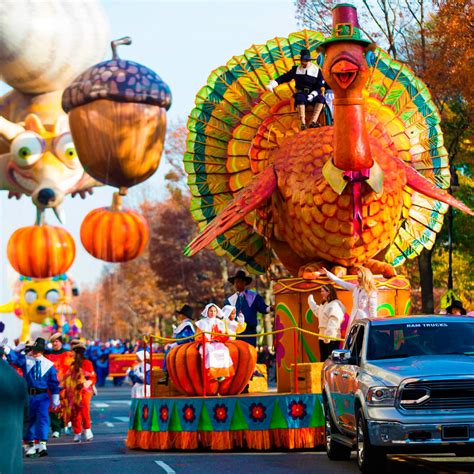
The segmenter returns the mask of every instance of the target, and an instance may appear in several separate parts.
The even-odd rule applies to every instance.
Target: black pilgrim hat
[[[179,310],[176,310],[176,314],[180,314],[185,316],[190,319],[193,319],[193,308],[190,306],[186,304],[182,306],[183,307]]]
[[[452,310],[456,308],[460,310],[461,311],[461,315],[466,315],[467,311],[466,310],[463,306],[462,302],[458,300],[454,300],[451,304],[451,305],[446,308],[447,314],[452,314]]]
[[[238,279],[244,280],[246,285],[250,284],[252,281],[252,277],[248,276],[243,270],[239,270],[235,275],[228,278],[228,281],[232,284],[234,284],[235,280]]]
[[[31,351],[40,352],[44,352],[46,347],[46,342],[44,338],[38,337],[35,341],[33,345],[31,347]]]

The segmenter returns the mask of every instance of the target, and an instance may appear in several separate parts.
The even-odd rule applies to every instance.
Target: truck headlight
[[[367,398],[367,404],[371,406],[394,406],[397,392],[397,387],[392,387],[378,386],[376,387],[372,387],[368,390],[366,400]]]

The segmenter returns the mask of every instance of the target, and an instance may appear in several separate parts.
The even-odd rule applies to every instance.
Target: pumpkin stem
[[[110,210],[115,212],[119,212],[122,211],[122,197],[119,192],[115,192],[113,195],[112,204]]]
[[[128,36],[124,37],[111,41],[111,45],[113,57],[111,59],[116,60],[120,59],[117,52],[117,47],[120,45],[129,45],[133,42],[132,41],[131,37]]]
[[[36,222],[35,224],[40,226],[44,224],[45,220],[45,211],[46,210],[37,208],[36,218]]]
[[[122,196],[126,196],[128,192],[128,188],[123,186],[119,188],[119,194]]]

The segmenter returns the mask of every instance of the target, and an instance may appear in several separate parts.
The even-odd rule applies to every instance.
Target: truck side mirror
[[[331,360],[336,364],[347,364],[351,363],[351,354],[350,350],[340,349],[332,351],[331,356]]]

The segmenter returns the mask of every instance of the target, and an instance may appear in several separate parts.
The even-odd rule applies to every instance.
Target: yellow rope
[[[344,339],[328,336],[317,333],[297,327],[292,326],[287,328],[266,332],[254,334],[242,334],[232,335],[232,337],[240,338],[255,337],[259,337],[281,333],[296,330],[303,333],[321,338],[327,339],[335,341],[343,341]],[[151,338],[160,342],[174,342],[190,340],[194,339],[196,335],[194,335],[182,338],[170,338],[161,336],[153,335],[144,335],[143,338],[145,343],[149,342]],[[211,332],[203,331],[198,334],[207,334],[217,336],[225,336],[226,334]]]

